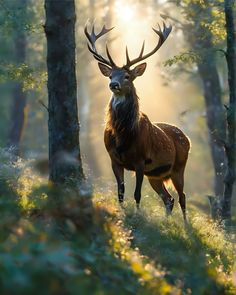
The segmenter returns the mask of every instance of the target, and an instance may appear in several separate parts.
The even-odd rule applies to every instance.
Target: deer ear
[[[147,65],[146,63],[142,63],[142,64],[136,66],[132,71],[135,78],[138,76],[144,75],[143,74],[145,71]]]
[[[104,76],[109,77],[111,74],[112,69],[109,67],[99,62],[98,65],[101,72]]]

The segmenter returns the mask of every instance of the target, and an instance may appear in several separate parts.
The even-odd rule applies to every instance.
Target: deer
[[[182,212],[184,220],[186,221],[186,197],[183,190],[184,186],[184,173],[190,148],[190,140],[178,127],[165,123],[152,123],[149,119],[147,115],[140,111],[139,106],[139,98],[133,83],[136,78],[143,75],[146,69],[147,63],[143,61],[157,52],[167,39],[172,29],[171,25],[167,26],[163,21],[163,29],[158,23],[158,29],[152,28],[159,38],[156,47],[148,53],[144,54],[144,48],[145,42],[143,42],[140,53],[136,58],[130,59],[127,46],[126,47],[126,64],[121,67],[115,64],[112,58],[107,45],[106,46],[106,58],[98,52],[96,46],[96,41],[114,28],[108,28],[104,25],[99,33],[96,34],[94,24],[89,34],[87,23],[85,26],[84,31],[88,41],[87,45],[89,50],[98,62],[98,66],[102,74],[110,79],[109,87],[112,93],[111,99],[108,104],[105,119],[104,142],[111,161],[111,166],[117,182],[118,192],[118,201],[122,205],[124,198],[125,189],[124,176],[124,169],[135,172],[136,180],[134,195],[137,209],[141,208],[140,207],[142,182],[145,175],[154,191],[162,198],[165,207],[167,216],[171,214],[174,206],[174,199],[168,190],[167,182],[171,182],[179,197],[179,202]]]

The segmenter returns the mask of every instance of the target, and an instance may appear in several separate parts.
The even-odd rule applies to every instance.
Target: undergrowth
[[[133,202],[128,202],[126,208],[122,209],[117,205],[116,198],[113,194],[80,195],[76,190],[65,188],[57,189],[48,187],[46,181],[38,176],[31,168],[32,163],[13,158],[9,152],[1,150],[0,155],[1,164],[0,171],[0,211],[1,215],[0,234],[0,294],[7,294],[122,294],[236,294],[233,283],[234,261],[234,246],[226,232],[208,218],[192,212],[187,227],[183,222],[180,214],[175,213],[173,217],[167,219],[155,199],[150,197],[144,202],[142,210],[138,213],[134,212]]]

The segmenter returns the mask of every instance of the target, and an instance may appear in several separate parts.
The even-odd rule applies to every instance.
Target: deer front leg
[[[124,181],[124,168],[115,162],[112,161],[112,169],[116,178],[118,187],[118,197],[119,203],[123,203],[124,197],[125,188]]]
[[[134,196],[136,203],[137,209],[139,209],[141,197],[141,189],[143,180],[144,172],[144,162],[137,164],[135,168],[136,178],[136,185],[135,189]]]

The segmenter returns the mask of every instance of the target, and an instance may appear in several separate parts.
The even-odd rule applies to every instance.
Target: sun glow
[[[133,19],[135,14],[134,7],[131,6],[120,1],[117,1],[116,4],[116,12],[117,16],[124,22],[127,22]]]

